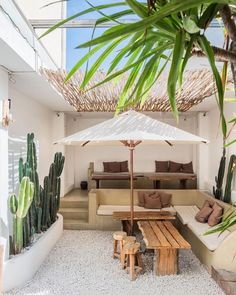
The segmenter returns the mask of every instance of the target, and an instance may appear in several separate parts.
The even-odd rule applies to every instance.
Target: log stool
[[[128,256],[129,266],[130,277],[132,281],[133,280],[136,279],[135,265],[135,261],[137,258],[137,261],[138,265],[136,269],[138,273],[139,272],[144,273],[144,267],[142,259],[142,254],[140,251],[140,243],[136,243],[138,242],[131,244],[127,243],[123,248],[123,250],[124,254]]]
[[[122,252],[123,248],[123,240],[127,235],[127,233],[122,231],[118,231],[114,233],[113,234],[114,247],[113,254],[113,258],[116,259],[114,258],[119,258],[120,260],[120,253]],[[119,242],[120,248],[120,252],[119,254],[117,248],[118,244],[118,240]]]
[[[136,237],[132,236],[127,236],[123,238],[123,248],[124,250],[124,246],[128,244],[134,244],[136,241]],[[121,268],[124,269],[125,269],[126,264],[126,260],[128,260],[128,256],[126,255],[125,254],[123,250],[120,255],[121,264]]]

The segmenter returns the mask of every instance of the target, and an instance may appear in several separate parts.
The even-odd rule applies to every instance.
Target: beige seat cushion
[[[175,209],[177,213],[177,215],[181,222],[185,225],[194,220],[195,219],[195,215],[199,212],[199,208],[198,207],[194,205],[195,206],[174,206]]]
[[[224,239],[229,235],[230,231],[226,230],[223,234],[219,235],[219,233],[216,233],[205,236],[203,235],[207,230],[213,228],[206,223],[201,223],[195,220],[191,221],[193,222],[188,223],[188,225],[187,225],[192,231],[202,242],[210,251],[213,251],[217,249],[217,248]]]
[[[97,210],[97,215],[103,215],[110,216],[115,212],[117,211],[126,212],[130,211],[130,206],[128,205],[100,205]],[[161,211],[167,211],[171,212],[171,214],[175,215],[176,213],[176,211],[173,206],[160,209],[147,209],[143,207],[137,206],[135,204],[134,209],[134,211],[152,211],[156,212]]]

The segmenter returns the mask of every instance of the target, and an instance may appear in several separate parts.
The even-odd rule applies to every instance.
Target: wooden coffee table
[[[147,249],[154,249],[156,253],[156,275],[170,275],[178,273],[178,249],[190,249],[191,245],[185,240],[174,226],[170,221],[138,221],[138,225],[142,233]]]
[[[134,211],[134,216],[133,220],[135,221],[146,220],[174,220],[176,217],[168,211],[163,211]],[[130,234],[130,228],[131,230],[130,223],[131,215],[130,211],[116,211],[118,212],[113,212],[113,219],[118,220],[119,220],[122,222],[123,230]]]

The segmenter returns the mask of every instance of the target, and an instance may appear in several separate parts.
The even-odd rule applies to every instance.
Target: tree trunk
[[[236,54],[236,27],[234,19],[231,13],[231,11],[229,5],[224,5],[220,10],[220,14],[225,27],[228,33],[229,37],[231,41],[230,46],[230,51],[234,54]],[[234,82],[235,94],[236,92],[236,61],[232,60],[231,61],[231,68],[234,81]]]

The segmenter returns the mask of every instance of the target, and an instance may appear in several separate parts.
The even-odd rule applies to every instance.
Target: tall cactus
[[[227,176],[225,188],[224,197],[223,201],[227,203],[231,203],[231,187],[233,176],[234,171],[236,167],[236,157],[235,155],[231,155],[228,167],[228,171]]]
[[[213,193],[216,199],[222,199],[223,190],[222,189],[223,182],[225,170],[226,156],[226,150],[227,149],[223,148],[223,154],[221,158],[219,167],[218,172],[218,176],[215,177],[216,186],[217,187],[213,186]]]
[[[54,161],[51,165],[49,171],[49,175],[44,178],[44,184],[41,188],[42,211],[42,230],[44,231],[48,229],[51,225],[51,224],[55,222],[57,217],[57,213],[59,209],[60,205],[60,195],[61,181],[60,177],[63,170],[65,159],[65,157],[61,154],[63,153],[56,153],[54,157]]]
[[[34,184],[30,181],[29,177],[23,177],[20,184],[20,187],[18,201],[14,194],[10,196],[10,200],[9,204],[10,206],[10,210],[13,215],[13,248],[14,254],[19,254],[21,251],[23,247],[23,221],[26,216],[31,205],[33,200],[34,192]]]
[[[24,232],[24,246],[28,246],[30,242],[35,233],[35,232],[40,233],[41,231],[41,224],[42,212],[40,196],[40,192],[39,179],[37,171],[37,163],[36,146],[34,140],[34,134],[32,133],[27,134],[27,155],[25,164],[22,158],[19,159],[19,180],[21,181],[22,177],[26,176],[30,178],[30,179],[34,184],[34,197],[28,213],[24,221],[24,226],[23,224]]]

